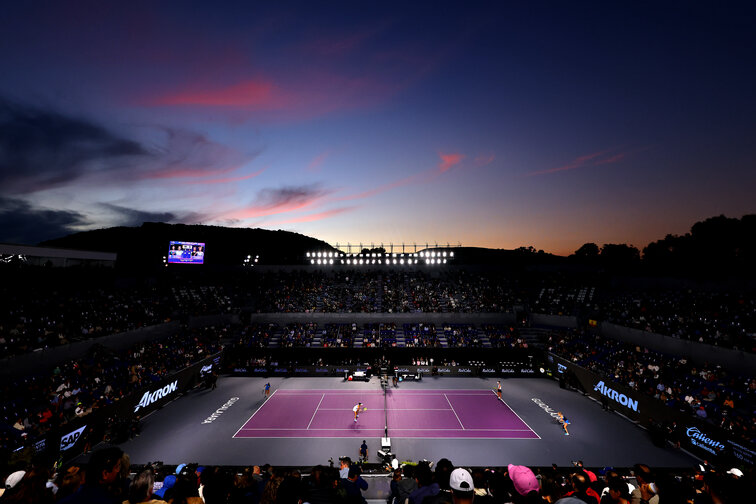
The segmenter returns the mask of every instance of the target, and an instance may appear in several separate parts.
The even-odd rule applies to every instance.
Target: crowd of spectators
[[[704,290],[685,289],[679,290],[621,292],[607,297],[601,305],[601,318],[619,325],[704,343],[735,348],[751,352],[756,352],[756,297],[740,293],[719,292]]]
[[[96,346],[84,357],[62,363],[48,371],[7,377],[0,386],[0,436],[0,450],[5,454],[21,445],[30,443],[50,430],[66,424],[75,418],[85,416],[103,407],[114,403],[173,372],[218,352],[221,348],[220,340],[228,331],[227,327],[206,327],[194,329],[182,328],[176,333],[164,339],[137,343],[122,351],[115,351],[102,346]],[[108,431],[100,434],[106,436]]]
[[[125,280],[110,272],[98,273],[75,271],[23,270],[0,287],[5,309],[0,312],[0,352],[7,356],[140,328],[194,315],[247,312],[280,313],[509,313],[522,310],[528,313],[577,316],[582,320],[592,319],[690,340],[756,352],[756,295],[742,289],[731,292],[708,289],[677,289],[638,291],[619,288],[599,288],[594,285],[595,278],[581,280],[562,273],[506,273],[499,271],[475,271],[456,268],[445,270],[267,270],[243,275],[223,274],[192,277],[183,275]],[[378,338],[391,341],[391,334],[365,333],[364,340],[376,346]],[[326,327],[319,336],[333,344],[332,334]],[[475,342],[475,334],[461,339],[469,345]],[[290,343],[295,346],[303,339],[294,334]]]
[[[706,420],[750,442],[756,441],[756,379],[752,376],[740,376],[722,366],[697,365],[682,357],[662,354],[644,347],[636,346],[580,330],[565,330],[553,333],[549,338],[548,349],[558,355],[611,380],[664,402],[667,407],[676,409]]]
[[[506,324],[483,324],[479,326],[469,323],[445,323],[438,329],[434,323],[415,322],[403,323],[397,329],[397,323],[392,321],[359,324],[355,322],[326,323],[321,326],[317,322],[290,323],[283,326],[273,323],[253,324],[234,329],[236,348],[255,349],[282,348],[460,348],[528,348],[527,342],[520,333],[520,329]]]
[[[42,504],[63,503],[135,504],[140,503],[162,504],[366,504],[365,492],[373,485],[388,485],[386,504],[482,503],[487,504],[610,504],[648,502],[656,504],[723,504],[752,502],[755,490],[753,474],[736,468],[714,468],[707,465],[688,470],[655,470],[644,464],[637,464],[631,468],[588,468],[578,461],[571,467],[550,467],[534,468],[512,464],[497,468],[455,467],[449,459],[443,458],[435,462],[403,463],[396,461],[380,477],[363,477],[362,466],[342,457],[339,467],[318,465],[307,470],[274,467],[267,464],[235,468],[184,463],[176,467],[156,463],[131,467],[129,456],[115,446],[99,448],[84,462],[56,467],[40,457],[27,466],[11,469],[0,475],[6,483],[0,494],[0,503]]]

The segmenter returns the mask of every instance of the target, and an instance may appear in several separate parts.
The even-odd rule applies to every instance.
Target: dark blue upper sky
[[[527,245],[557,253],[571,253],[584,242],[645,244],[668,233],[685,233],[694,221],[722,213],[736,217],[755,211],[756,165],[756,9],[753,2],[389,2],[221,2],[92,2],[18,2],[5,5],[0,27],[0,241],[33,242],[78,230],[153,220],[288,229],[336,243],[437,242],[508,248]]]

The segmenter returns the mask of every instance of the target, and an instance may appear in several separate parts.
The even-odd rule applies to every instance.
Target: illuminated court
[[[578,393],[561,389],[553,379],[517,378],[502,380],[504,403],[494,395],[495,379],[443,377],[401,383],[398,388],[389,387],[385,398],[377,377],[368,382],[345,382],[342,378],[220,377],[217,390],[198,390],[189,393],[143,419],[142,435],[121,445],[135,464],[157,460],[175,464],[191,462],[232,465],[265,464],[307,467],[346,455],[356,459],[358,448],[364,438],[370,450],[370,461],[376,463],[387,419],[392,452],[401,460],[439,459],[445,457],[460,465],[505,466],[510,463],[533,466],[568,465],[578,458],[593,467],[630,465],[645,460],[658,467],[688,467],[694,459],[682,451],[654,446],[647,432],[618,415],[604,411],[598,403]],[[572,422],[569,436],[565,436],[561,427],[544,407],[565,412]],[[367,408],[354,423],[352,407],[361,400]],[[266,399],[262,391],[268,380],[274,392]]]
[[[380,390],[277,390],[233,436],[237,438],[319,438],[323,437],[350,438],[382,437],[387,425],[390,438],[465,438],[488,439],[539,439],[538,435],[524,423],[510,407],[489,390],[394,390],[389,388],[385,394]],[[354,423],[353,408],[360,401],[367,410],[360,413],[358,421]]]

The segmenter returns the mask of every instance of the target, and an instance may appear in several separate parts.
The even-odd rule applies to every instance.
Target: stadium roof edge
[[[0,254],[21,255],[35,257],[83,260],[106,261],[116,261],[117,257],[117,253],[108,252],[88,251],[68,249],[23,245],[0,243]]]

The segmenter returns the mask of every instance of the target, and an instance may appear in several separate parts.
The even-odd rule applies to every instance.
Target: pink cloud
[[[475,158],[475,166],[483,166],[487,165],[491,163],[495,160],[495,155],[493,154],[489,154],[491,155],[480,155]]]
[[[429,175],[429,172],[425,172],[417,174],[386,184],[382,185],[373,189],[359,193],[338,198],[337,201],[345,201],[368,198],[389,190],[408,185],[419,181]]]
[[[292,120],[304,120],[341,111],[368,108],[384,102],[400,90],[396,82],[385,76],[352,76],[319,68],[300,75],[290,75],[275,79],[258,77],[239,80],[232,84],[190,85],[181,84],[176,89],[137,98],[136,103],[143,106],[156,107],[180,107],[189,111],[201,112],[205,118],[208,108],[221,115],[238,120],[248,118],[253,112],[256,119],[265,120],[277,119]]]
[[[587,166],[594,166],[599,163],[592,161],[606,154],[609,151],[607,150],[597,152],[577,157],[571,162],[565,165],[559,167],[531,172],[525,175],[528,176],[533,176],[554,173],[571,170]]]
[[[331,191],[312,186],[304,186],[300,187],[286,187],[279,189],[266,189],[260,192],[255,202],[247,206],[225,213],[217,218],[245,220],[244,219],[264,217],[274,215],[297,211],[310,207],[321,202]]]
[[[307,169],[311,172],[315,172],[319,171],[320,167],[327,158],[332,154],[332,150],[327,150],[314,158],[308,165]]]
[[[267,168],[263,168],[255,172],[247,175],[236,177],[218,178],[214,179],[196,180],[187,181],[183,183],[184,185],[205,184],[217,184],[238,182],[250,179],[258,176],[264,172]]]
[[[161,179],[217,177],[231,173],[246,165],[258,156],[261,152],[243,153],[234,148],[217,142],[200,133],[184,130],[163,128],[164,140],[151,149],[151,159],[141,164],[140,169],[123,173],[123,177],[145,180]]]
[[[286,220],[271,223],[268,225],[281,225],[299,223],[312,222],[330,218],[343,213],[351,211],[359,207],[356,206],[348,206],[322,212],[310,214]]]
[[[626,153],[619,153],[609,158],[602,160],[599,161],[595,163],[596,165],[611,164],[618,162],[624,159],[626,155]]]
[[[245,107],[255,109],[277,109],[285,106],[285,99],[278,88],[270,81],[258,79],[250,79],[228,86],[220,86],[200,88],[194,85],[195,89],[179,90],[145,100],[146,104],[154,106],[191,106],[214,107]]]
[[[401,187],[413,184],[430,182],[443,174],[448,172],[451,168],[457,165],[465,158],[465,154],[455,153],[448,154],[440,153],[441,163],[436,167],[377,187],[363,192],[338,198],[338,201],[344,201],[368,198],[387,191]],[[482,161],[493,162],[493,154],[491,156],[483,159]]]
[[[454,166],[460,163],[465,156],[463,154],[455,153],[443,154],[445,153],[438,153],[441,159],[441,163],[437,166],[441,173],[445,173]]]

